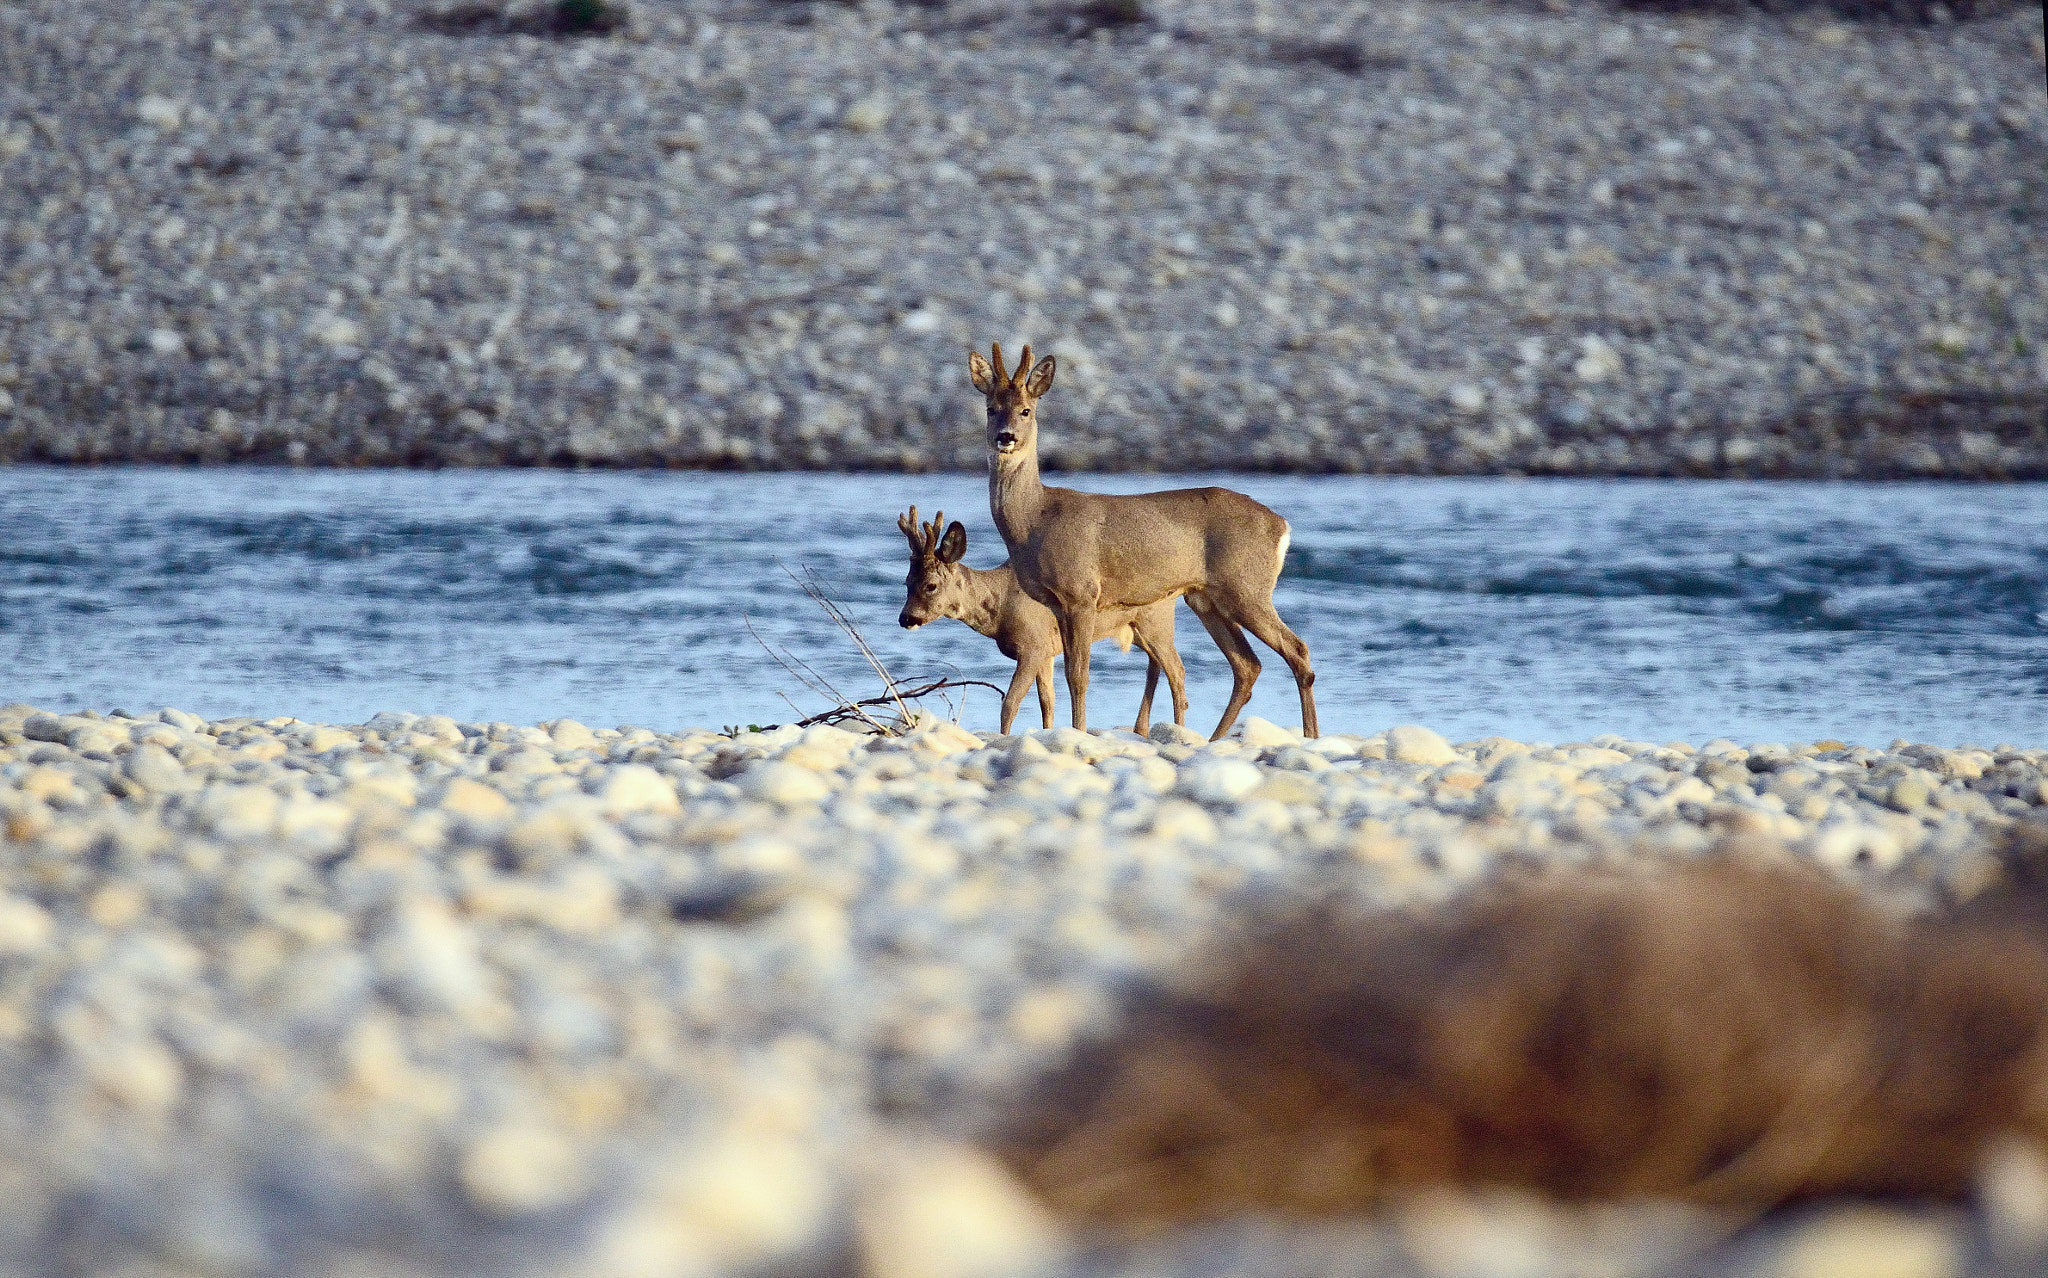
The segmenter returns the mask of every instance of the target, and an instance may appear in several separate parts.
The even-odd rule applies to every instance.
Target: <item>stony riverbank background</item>
[[[2048,475],[2048,118],[2038,5],[1741,6],[1140,0],[1043,5],[633,1],[606,35],[549,37],[538,6],[361,0],[33,0],[0,12],[0,460],[974,469],[982,449],[962,352],[993,337],[1061,355],[1046,452],[1065,468],[2003,478]]]
[[[1694,854],[1733,834],[1905,911],[1972,899],[2005,873],[1994,849],[2048,812],[2048,750],[2007,746],[1843,748],[1836,744],[1452,743],[1419,726],[1311,741],[1258,719],[1214,745],[1181,731],[976,735],[939,720],[887,739],[820,727],[739,734],[483,724],[391,713],[349,728],[296,721],[49,713],[0,708],[0,1250],[12,1272],[739,1274],[845,1273],[850,1247],[868,1278],[967,1278],[1031,1270],[1075,1274],[1892,1274],[2031,1273],[2048,1241],[2048,1165],[2024,1156],[1988,1181],[1978,1216],[1906,1206],[1780,1218],[1732,1250],[1714,1250],[1740,1222],[1645,1206],[1555,1216],[1528,1202],[1429,1203],[1386,1222],[1171,1236],[1126,1252],[1066,1252],[1060,1229],[972,1145],[1030,1081],[1115,1024],[1121,990],[1169,975],[1231,918],[1280,902],[1328,898],[1420,911],[1509,863]]]

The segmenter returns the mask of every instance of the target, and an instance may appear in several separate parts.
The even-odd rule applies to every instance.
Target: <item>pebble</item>
[[[827,1271],[847,1247],[872,1278],[1067,1271],[1077,1253],[960,1135],[905,1132],[995,1110],[1025,1078],[1100,1026],[1128,981],[1160,979],[1239,905],[1275,891],[1341,891],[1380,904],[1422,906],[1497,864],[1616,840],[1684,852],[1745,830],[1904,905],[1974,892],[1985,880],[1983,842],[2019,821],[2048,819],[2048,749],[1713,742],[1697,750],[1608,737],[1556,746],[1493,739],[1455,744],[1417,724],[1309,740],[1255,718],[1214,744],[1181,730],[976,734],[937,719],[890,739],[825,727],[736,734],[470,724],[390,712],[360,726],[205,720],[173,710],[127,721],[0,707],[0,810],[0,1065],[11,1066],[9,1176],[91,1213],[161,1191],[151,1166],[168,1166],[248,1235],[349,1249],[362,1221],[409,1221],[392,1245],[420,1272],[436,1272],[454,1237],[518,1237],[534,1265],[595,1275]],[[1966,1263],[1945,1217],[1819,1218],[1769,1236],[1770,1273],[1884,1272],[1939,1278]],[[1984,1238],[2024,1268],[2047,1238],[2043,1162],[2023,1150],[1983,1170]],[[1415,1264],[1500,1266],[1565,1228],[1508,1212],[1460,1229],[1389,1225]],[[289,1165],[253,1167],[246,1153],[293,1132]],[[0,1237],[0,1250],[54,1245],[53,1223]],[[1624,1254],[1598,1235],[1560,1273]],[[175,1241],[136,1243],[157,1268],[180,1266]],[[459,1203],[460,1222],[405,1213]]]
[[[1429,729],[1415,725],[1400,725],[1388,730],[1386,737],[1386,747],[1389,757],[1397,761],[1433,765],[1449,763],[1459,756],[1442,737]]]
[[[1776,1278],[1959,1278],[1965,1271],[1967,1257],[1960,1219],[1864,1207],[1828,1210],[1796,1230],[1783,1244],[1766,1271]]]
[[[995,1159],[968,1146],[905,1148],[870,1157],[870,1181],[861,1195],[856,1223],[866,1278],[1001,1278],[1047,1271],[1058,1259],[1066,1240],[1051,1218]]]
[[[515,1123],[484,1133],[463,1153],[459,1174],[462,1187],[471,1203],[488,1215],[514,1218],[559,1208],[575,1201],[586,1188],[583,1169],[575,1147],[558,1133],[543,1128]]]

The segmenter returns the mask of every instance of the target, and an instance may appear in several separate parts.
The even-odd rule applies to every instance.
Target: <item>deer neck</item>
[[[993,570],[965,569],[970,583],[969,602],[959,619],[984,637],[996,638],[1000,629],[1007,597],[1015,588],[1014,572],[1006,564]]]
[[[991,513],[1000,534],[1014,557],[1037,523],[1046,499],[1046,491],[1040,476],[1038,456],[1034,440],[1032,446],[1007,456],[996,455],[991,457],[990,480]]]

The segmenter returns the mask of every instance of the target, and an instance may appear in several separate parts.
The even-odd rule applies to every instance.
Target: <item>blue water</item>
[[[894,517],[911,502],[965,520],[974,565],[1002,559],[979,476],[334,471],[0,468],[0,699],[51,708],[156,709],[357,722],[384,708],[526,723],[568,715],[591,725],[706,726],[787,721],[828,705],[772,659],[746,626],[855,697],[879,690],[863,658],[791,578],[806,571],[846,606],[885,663],[901,677],[949,672],[1003,683],[1009,668],[990,642],[950,621],[908,634],[895,626],[907,554]],[[1562,742],[1610,732],[1647,739],[2048,744],[2048,487],[1459,479],[1113,476],[1066,481],[1110,492],[1219,481],[1254,495],[1291,519],[1294,539],[1277,606],[1312,647],[1324,730],[1365,732],[1403,721],[1428,724],[1456,741],[1491,734]],[[1206,732],[1228,695],[1228,668],[1185,609],[1178,638],[1190,671],[1191,721]],[[1145,662],[1098,646],[1091,706],[1096,725],[1130,722]],[[1299,710],[1284,664],[1270,656],[1249,712],[1292,725]],[[994,727],[996,694],[970,691],[963,712],[969,727]]]

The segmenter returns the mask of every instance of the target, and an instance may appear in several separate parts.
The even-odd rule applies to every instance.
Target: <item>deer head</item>
[[[1024,346],[1022,358],[1014,373],[1006,370],[999,344],[992,344],[993,364],[974,351],[969,354],[971,383],[987,398],[987,438],[989,448],[999,459],[1035,450],[1036,425],[1033,410],[1037,400],[1049,390],[1054,380],[1055,358],[1049,355],[1033,366],[1030,345]]]
[[[933,521],[920,524],[915,506],[897,520],[910,545],[911,565],[906,580],[907,599],[899,615],[899,625],[911,630],[940,618],[964,616],[970,597],[969,574],[959,563],[966,549],[965,527],[957,521],[947,526],[941,511]]]

